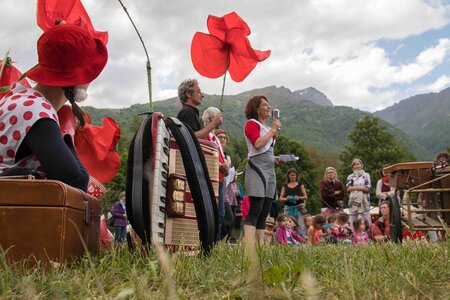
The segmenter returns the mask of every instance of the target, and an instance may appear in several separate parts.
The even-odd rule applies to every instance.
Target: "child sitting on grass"
[[[326,223],[323,227],[323,229],[324,233],[330,234],[331,230],[332,232],[331,228],[333,227],[336,220],[336,213],[335,213],[328,215],[326,218]]]
[[[312,224],[308,230],[308,243],[314,245],[316,245],[320,243],[326,235],[323,231],[323,226],[325,223],[325,218],[321,215],[320,214],[313,217],[313,221]]]
[[[279,214],[277,218],[277,226],[276,235],[278,243],[285,245],[297,245],[306,243],[306,240],[296,233],[289,227],[288,223],[290,219],[289,218],[289,217],[284,214]]]
[[[267,217],[266,220],[265,227],[265,231],[264,244],[272,244],[274,241],[273,236],[274,238],[274,228],[275,222],[273,217]]]
[[[369,225],[368,226],[368,221],[364,218],[358,218],[353,222],[353,226],[355,230],[353,233],[352,240],[352,244],[355,245],[366,245],[369,243],[369,239],[368,235],[366,231]]]
[[[310,214],[305,214],[304,217],[304,224],[300,229],[300,234],[304,239],[308,239],[308,229],[312,226],[313,218]]]
[[[289,220],[288,221],[288,226],[297,234],[301,236],[301,233],[299,225],[297,222],[296,218],[293,216],[288,216]]]
[[[338,227],[336,231],[335,229],[331,234],[335,239],[337,243],[351,244],[352,243],[351,238],[352,240],[352,230],[349,225],[348,223],[349,219],[349,215],[347,213],[343,212],[339,212],[337,215],[335,224],[337,223]]]

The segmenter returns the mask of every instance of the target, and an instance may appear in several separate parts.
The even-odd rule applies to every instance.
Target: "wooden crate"
[[[389,175],[389,185],[392,187],[402,189],[409,189],[422,183],[425,183],[433,178],[432,171],[434,165],[432,161],[427,161],[425,162],[409,162],[396,164],[388,167],[384,168],[384,172]]]

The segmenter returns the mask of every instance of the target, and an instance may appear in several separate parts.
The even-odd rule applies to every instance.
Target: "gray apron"
[[[276,188],[275,165],[273,150],[273,147],[270,147],[269,150],[263,153],[249,158],[245,171],[245,181],[246,193],[249,197],[272,198],[274,197]]]

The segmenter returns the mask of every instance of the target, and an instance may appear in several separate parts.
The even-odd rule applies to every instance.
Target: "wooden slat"
[[[393,165],[386,167],[383,169],[386,174],[389,174],[398,171],[403,170],[424,169],[429,169],[433,168],[434,164],[432,161],[426,161],[424,162],[411,162],[401,163]]]
[[[442,224],[439,222],[429,217],[423,216],[416,216],[416,217],[412,219],[412,222],[416,227],[416,221],[417,223],[418,224],[424,224],[422,225],[417,225],[417,226],[424,227],[429,227],[427,226],[436,227],[442,227]]]
[[[418,220],[416,216],[415,218],[412,218],[411,221],[413,225],[413,227],[427,227],[430,226],[426,224],[419,219]]]

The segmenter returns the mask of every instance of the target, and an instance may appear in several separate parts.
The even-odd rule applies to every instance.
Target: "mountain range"
[[[244,106],[249,97],[260,94],[268,97],[272,107],[280,109],[281,114],[280,119],[283,125],[281,133],[292,139],[300,141],[305,145],[325,154],[339,154],[349,142],[348,135],[354,128],[355,121],[371,113],[344,106],[334,106],[332,102],[326,95],[312,87],[301,90],[293,91],[284,87],[270,86],[263,88],[248,91],[235,95],[225,95],[223,102],[224,128],[236,138],[243,138],[243,125],[246,121],[243,112]],[[400,144],[406,147],[420,160],[428,160],[433,159],[435,154],[450,145],[449,135],[450,127],[450,88],[436,94],[418,95],[404,100],[393,106],[374,113],[381,118],[380,124],[396,137]],[[119,124],[123,133],[130,133],[135,116],[149,110],[149,104],[136,104],[127,108],[119,109],[100,109],[92,107],[82,107],[90,114],[93,124],[99,125],[103,116],[109,116],[116,120]],[[165,100],[153,102],[153,110],[162,112],[166,117],[176,116],[181,107],[178,97]],[[206,95],[199,109],[203,111],[206,107],[213,106],[220,107],[220,95]]]
[[[390,107],[374,113],[377,116],[383,119],[400,129],[413,138],[431,152],[435,154],[441,152],[450,146],[450,87],[438,93],[421,94],[405,99]]]

